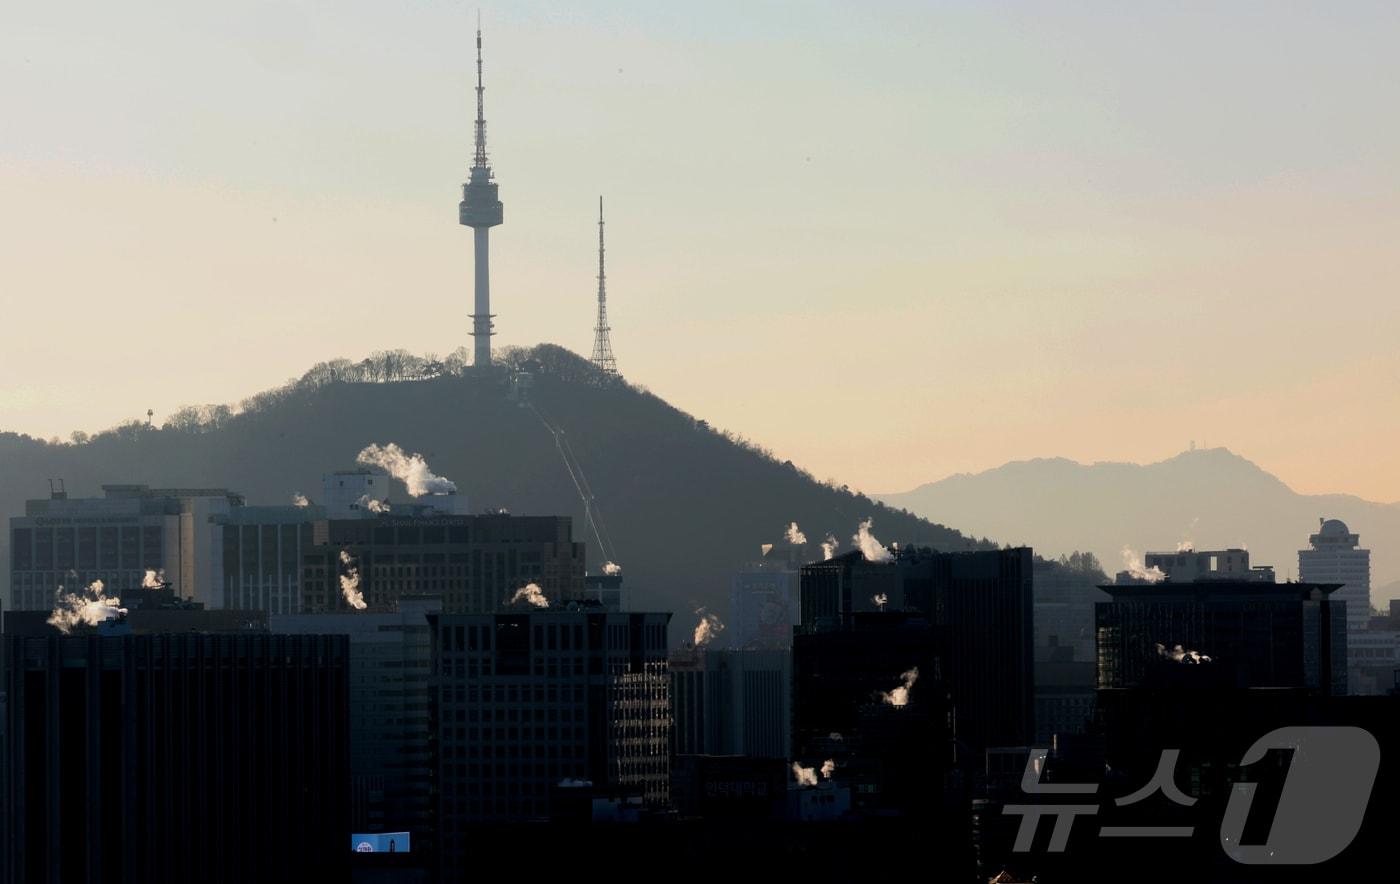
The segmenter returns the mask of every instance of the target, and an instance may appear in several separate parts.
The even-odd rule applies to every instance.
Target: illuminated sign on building
[[[408,853],[410,849],[410,832],[399,832],[352,834],[351,839],[352,851],[366,853],[372,852]]]

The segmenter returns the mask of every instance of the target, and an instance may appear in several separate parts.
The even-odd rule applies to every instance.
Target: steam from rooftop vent
[[[357,502],[360,507],[370,512],[377,514],[384,514],[391,511],[391,507],[387,500],[383,501],[372,498],[367,495],[362,495]]]
[[[828,759],[822,763],[820,770],[823,779],[831,779],[832,776],[837,766],[834,759]]]
[[[410,496],[418,497],[428,494],[444,494],[457,492],[455,483],[432,472],[420,453],[409,454],[393,442],[382,447],[377,444],[372,444],[363,449],[356,458],[357,462],[364,465],[378,466],[406,484]]]
[[[1144,567],[1142,560],[1135,551],[1125,545],[1121,551],[1125,569],[1133,578],[1146,581],[1150,583],[1157,583],[1165,580],[1167,575],[1156,565],[1149,569]]]
[[[761,553],[761,557],[765,557],[770,553],[774,546],[774,544],[770,543],[764,543],[760,545]]]
[[[889,692],[880,692],[883,702],[896,707],[903,707],[908,704],[911,690],[920,675],[917,667],[913,667],[900,675],[902,684]]]
[[[1193,542],[1190,540],[1183,540],[1177,543],[1176,551],[1179,553],[1192,552],[1194,548]]]
[[[165,577],[163,569],[145,569],[143,579],[141,584],[141,588],[146,589],[161,589],[165,583]]]
[[[531,582],[515,591],[508,603],[513,605],[523,601],[536,608],[549,608],[549,602],[538,584]]]
[[[695,611],[700,618],[694,631],[693,642],[697,648],[706,646],[721,632],[726,628],[720,618],[715,614],[708,612],[706,608],[702,607]]]
[[[817,772],[815,768],[809,767],[804,767],[799,763],[794,761],[791,766],[795,779],[799,786],[808,786],[813,787],[818,784]]]
[[[824,560],[830,560],[834,555],[839,543],[833,534],[828,533],[825,539],[821,544]]]
[[[621,566],[611,561],[605,561],[601,567],[603,574],[610,576],[615,576],[621,573],[622,569]]]
[[[310,505],[310,500],[305,495],[300,492],[295,492],[292,497],[293,504],[297,507],[306,507]]]
[[[882,562],[889,561],[892,557],[890,551],[883,546],[870,531],[874,519],[869,517],[860,523],[857,533],[852,538],[853,542],[857,545],[866,560],[873,562]]]
[[[82,623],[93,626],[110,619],[114,619],[127,613],[126,609],[120,607],[120,597],[105,597],[103,581],[95,580],[80,593],[64,593],[61,586],[53,611],[46,622],[65,634],[69,634],[75,625]]]
[[[340,561],[346,572],[338,577],[342,594],[347,604],[357,610],[363,610],[368,607],[359,588],[360,580],[359,572],[354,559],[346,550],[341,550],[339,557]]]
[[[879,593],[872,597],[872,601],[880,611],[883,611],[888,603],[888,596],[884,593]]]
[[[1177,644],[1169,651],[1163,643],[1155,643],[1155,649],[1159,658],[1176,663],[1190,664],[1194,665],[1208,663],[1212,661],[1211,657],[1201,654],[1194,650],[1184,649],[1181,644]]]
[[[806,535],[800,529],[795,521],[790,523],[785,532],[784,536],[787,542],[794,545],[805,545],[807,541]]]

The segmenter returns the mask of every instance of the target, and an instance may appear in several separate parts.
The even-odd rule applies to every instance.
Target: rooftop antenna
[[[599,262],[597,299],[598,303],[597,324],[595,328],[595,341],[591,361],[601,371],[609,375],[617,375],[616,361],[610,344],[610,328],[608,322],[606,308],[605,264],[603,198],[600,194],[599,203],[599,234],[598,257]]]

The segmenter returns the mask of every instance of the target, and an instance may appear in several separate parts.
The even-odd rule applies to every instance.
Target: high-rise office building
[[[429,616],[433,666],[432,685],[437,773],[438,833],[443,869],[461,868],[471,846],[468,823],[549,818],[551,792],[562,783],[585,781],[608,796],[641,798],[648,805],[665,805],[669,791],[670,708],[666,634],[670,613],[610,613],[578,601],[565,607],[492,614],[445,614]]]
[[[731,590],[731,613],[729,625],[732,632],[732,643],[735,648],[762,650],[785,650],[791,647],[792,628],[801,622],[800,588],[801,584],[801,560],[771,549],[762,558],[747,565],[733,578]]]
[[[1092,661],[1094,656],[1094,604],[1109,599],[1097,586],[1103,579],[1102,573],[1075,569],[1058,562],[1039,560],[1033,563],[1033,613],[1034,655],[1037,662]]]
[[[325,519],[325,509],[319,506],[288,506],[240,506],[214,517],[210,549],[214,572],[219,576],[219,586],[210,607],[262,610],[272,614],[293,614],[301,611],[303,602],[302,581],[303,561],[313,544],[313,522]]]
[[[903,592],[903,570],[894,562],[869,562],[858,549],[826,560],[803,565],[800,570],[800,629],[808,631],[827,626],[839,626],[848,613],[900,610],[905,607]],[[910,553],[906,551],[903,561],[911,561]]]
[[[1362,672],[1366,661],[1359,653],[1370,644],[1360,635],[1368,629],[1371,613],[1370,586],[1370,550],[1359,547],[1359,535],[1351,532],[1346,523],[1336,519],[1321,519],[1319,531],[1309,537],[1310,547],[1298,551],[1300,581],[1341,584],[1341,588],[1331,598],[1346,604],[1346,625],[1350,646],[1354,649],[1348,662],[1352,686],[1359,693],[1372,693],[1389,686],[1376,685],[1376,680]]]
[[[242,497],[225,489],[153,488],[143,485],[104,485],[102,498],[71,498],[59,490],[46,499],[26,500],[25,515],[10,519],[12,610],[43,610],[52,608],[59,586],[71,591],[101,579],[110,595],[142,586],[147,571],[161,572],[177,594],[217,608],[223,602],[217,590],[223,584],[211,558],[214,518],[224,516],[244,503]]]
[[[674,755],[740,755],[761,758],[786,758],[790,749],[791,693],[791,656],[787,650],[707,649],[684,648],[673,653],[670,663]]]
[[[347,642],[342,636],[274,636],[244,632],[137,635],[84,628],[72,635],[6,633],[4,643],[8,746],[4,861],[11,881],[222,881],[321,880],[348,875]]]
[[[1097,587],[1105,577],[1092,558],[1082,556],[1077,560],[1035,560],[1033,587],[1035,745],[1049,746],[1054,736],[1082,733],[1093,719],[1096,683],[1094,666],[1095,604],[1110,597]]]
[[[797,633],[842,627],[849,615],[881,611],[920,612],[939,630],[942,676],[953,698],[959,740],[978,751],[988,746],[1023,746],[1033,737],[1033,558],[1030,548],[944,553],[911,547],[901,549],[888,561],[870,562],[858,550],[802,567],[801,597],[802,621]]]
[[[493,612],[527,584],[535,583],[550,602],[584,598],[584,543],[573,541],[569,516],[449,515],[397,507],[389,513],[366,518],[314,522],[310,547],[303,547],[302,612],[349,610],[341,578],[353,581],[370,610],[392,609],[399,596],[425,594],[441,596],[445,612]]]
[[[1207,580],[1188,583],[1169,581],[1155,584],[1103,586],[1112,599],[1096,605],[1098,689],[1132,688],[1165,680],[1173,682],[1191,679],[1242,688],[1308,688],[1324,695],[1345,693],[1346,630],[1342,604],[1330,597],[1337,584]]]
[[[432,809],[433,766],[429,692],[431,649],[427,616],[441,612],[441,601],[435,597],[400,597],[396,610],[389,612],[356,612],[272,616],[269,627],[274,634],[305,635],[344,635],[349,639],[348,676],[350,787],[350,831],[357,833],[410,832],[412,852],[434,853]]]
[[[829,758],[835,766],[827,769],[853,788],[855,806],[860,812],[900,814],[923,817],[937,815],[942,809],[944,775],[957,761],[951,710],[940,652],[947,647],[942,630],[932,625],[923,614],[906,612],[865,612],[843,615],[837,622],[823,617],[820,627],[799,630],[793,638],[792,760],[819,778]]]

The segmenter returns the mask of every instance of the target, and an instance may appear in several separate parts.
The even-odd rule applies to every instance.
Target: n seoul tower
[[[463,184],[463,198],[459,206],[459,222],[474,229],[475,261],[475,291],[472,335],[474,339],[474,365],[480,369],[491,365],[491,337],[493,333],[493,315],[490,311],[489,260],[489,229],[503,222],[503,208],[487,157],[484,112],[484,88],[482,78],[482,38],[479,26],[476,37],[477,53],[477,114],[475,124],[475,153],[468,183]]]

